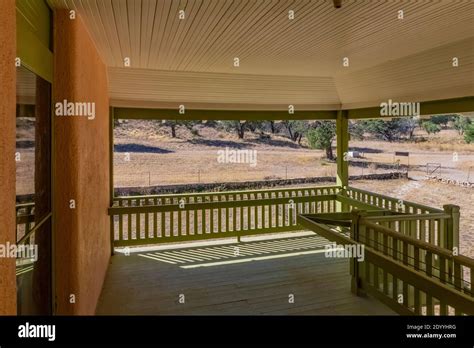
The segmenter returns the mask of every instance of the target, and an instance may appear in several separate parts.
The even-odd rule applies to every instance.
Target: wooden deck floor
[[[228,245],[133,253],[128,256],[122,255],[113,255],[97,310],[97,314],[126,315],[252,315],[266,314],[307,315],[393,315],[392,311],[374,299],[354,296],[350,291],[349,260],[325,258],[324,245],[328,243],[324,238],[313,235],[302,237],[250,242]],[[290,295],[294,295],[294,303],[289,303]],[[179,302],[180,295],[184,295],[184,303]]]

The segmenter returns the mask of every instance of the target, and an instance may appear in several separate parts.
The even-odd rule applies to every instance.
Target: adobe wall
[[[110,240],[109,219],[107,212],[110,203],[109,190],[109,104],[107,71],[81,19],[70,19],[67,10],[56,10],[54,14],[54,60],[53,113],[57,102],[80,102],[95,103],[95,119],[90,120],[83,116],[54,116],[54,133],[55,144],[53,152],[54,163],[53,180],[55,243],[54,242],[57,314],[85,315],[94,314],[110,258]],[[74,200],[75,208],[71,209],[71,200]]]

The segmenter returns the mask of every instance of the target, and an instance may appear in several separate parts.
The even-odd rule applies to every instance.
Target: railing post
[[[348,115],[347,110],[342,110],[337,112],[336,127],[336,136],[337,148],[336,146],[337,156],[336,158],[337,162],[337,176],[336,183],[344,190],[347,188],[349,180],[349,166],[347,157],[349,145]],[[348,205],[341,202],[337,202],[336,207],[338,212],[348,211]]]
[[[453,251],[455,247],[458,254],[459,252],[459,229],[460,211],[460,207],[456,205],[449,204],[443,206],[445,213],[451,217],[447,220],[446,227],[446,248]]]
[[[454,255],[459,255],[460,252],[459,247],[459,227],[460,211],[460,207],[456,205],[449,204],[443,206],[445,213],[450,216],[445,225],[445,231],[446,240],[445,238],[446,243],[445,247],[453,252]],[[448,264],[448,277],[451,278],[454,276],[454,265],[451,261]],[[464,274],[461,274],[461,280]]]
[[[361,292],[360,284],[361,264],[353,254],[350,260],[350,273],[352,277],[351,280],[351,292],[358,296],[364,295],[362,291]],[[359,243],[361,234],[365,237],[365,227],[360,224],[361,217],[365,215],[365,211],[360,211],[355,208],[352,212],[352,222],[350,235],[351,239],[358,243]],[[366,265],[363,266],[366,267]]]

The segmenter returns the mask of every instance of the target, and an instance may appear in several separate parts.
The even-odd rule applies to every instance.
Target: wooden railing
[[[335,212],[337,208],[336,196],[340,189],[337,185],[324,187],[293,188],[212,193],[178,194],[166,195],[117,197],[109,211],[111,217],[112,235],[115,246],[161,243],[213,238],[234,237],[264,233],[288,232],[301,229],[296,222],[296,215],[302,213],[320,213]]]
[[[355,282],[361,289],[373,295],[401,314],[434,315],[447,315],[474,314],[474,260],[447,249],[432,244],[418,238],[398,232],[390,228],[374,222],[375,217],[365,217],[363,212],[355,212],[351,231],[351,239],[366,246],[366,256],[363,262],[353,262]],[[391,217],[383,217],[384,221]]]
[[[298,216],[298,223],[335,243],[340,247],[350,247],[361,252],[361,255],[352,255],[350,271],[352,277],[351,288],[355,294],[367,293],[378,299],[400,314],[407,315],[474,315],[474,260],[445,249],[403,234],[373,222],[375,212],[354,211],[349,222],[348,217],[349,213],[324,214],[322,219],[320,216],[304,215]],[[344,228],[335,228],[336,225]]]
[[[34,203],[23,203],[25,204],[20,204],[16,206],[16,241],[18,242],[34,228],[35,224],[35,218],[34,213],[35,207]]]
[[[349,187],[347,190],[341,190],[338,196],[338,200],[348,205],[347,210],[360,209],[365,209],[370,210],[376,208],[382,209],[403,213],[399,215],[381,217],[370,217],[373,221],[403,234],[455,252],[459,250],[459,207],[454,205],[444,205],[443,210],[387,196]]]
[[[325,186],[245,191],[117,197],[109,211],[111,219],[111,233],[115,246],[139,245],[214,238],[232,237],[310,229],[337,243],[364,245],[365,257],[361,263],[351,259],[352,284],[354,292],[364,291],[371,294],[401,314],[436,314],[443,315],[474,314],[474,260],[459,254],[459,207],[447,204],[442,210],[354,188],[343,189],[337,186]],[[24,239],[34,228],[34,204],[17,205],[17,240]],[[341,229],[329,228],[331,220],[337,221]],[[319,214],[316,222],[306,218],[307,214]]]
[[[443,210],[412,202],[364,190],[352,187],[349,187],[340,191],[340,201],[356,208],[360,208],[366,205],[372,208],[375,206],[381,209],[391,210],[408,214],[420,214],[441,213],[445,212]]]
[[[295,221],[296,214],[327,213],[338,211],[349,211],[355,208],[370,210],[390,211],[399,213],[376,222],[402,233],[438,246],[453,250],[459,246],[459,208],[455,206],[445,206],[445,210],[438,209],[350,187],[345,189],[335,186],[292,188],[246,191],[234,191],[213,193],[173,194],[145,196],[127,196],[115,198],[113,206],[108,210],[111,217],[111,236],[116,246],[147,244],[224,237],[238,237],[252,234],[293,231],[300,229]]]

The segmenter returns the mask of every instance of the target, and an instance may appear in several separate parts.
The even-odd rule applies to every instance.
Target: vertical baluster
[[[132,213],[128,213],[127,216],[128,223],[127,234],[127,240],[129,240],[129,242],[132,238]],[[128,207],[132,207],[132,200],[130,199],[128,199],[127,202]]]
[[[440,255],[438,255],[439,263],[439,269],[440,275],[439,273],[439,278],[442,283],[446,283],[446,258]],[[443,315],[447,315],[447,305],[444,301],[440,299],[440,314]]]
[[[250,231],[251,229],[251,209],[250,205],[248,205],[246,211],[247,209],[247,213],[246,217],[247,217],[246,221],[247,227],[247,231]],[[249,204],[251,203],[249,202],[248,202]]]
[[[213,234],[214,232],[214,209],[212,208],[208,210],[209,212],[209,220],[210,230],[210,234]]]
[[[259,223],[261,219],[259,218],[260,216],[259,212],[262,212],[262,216],[263,214],[263,206],[255,206],[255,211],[254,222],[255,230],[258,230],[259,228]],[[262,227],[263,229],[263,225],[262,223]]]
[[[206,232],[207,228],[207,216],[206,209],[202,208],[200,211],[201,223],[201,232],[202,236],[204,236]]]
[[[392,238],[392,248],[393,248],[392,253],[392,257],[396,262],[398,259],[398,246],[399,242],[398,239],[394,238]],[[397,277],[393,274],[393,278],[392,289],[393,299],[397,301],[398,299],[398,281]]]
[[[165,213],[166,212],[162,211],[159,213],[160,219],[160,232],[161,238],[164,238],[166,234],[166,228],[165,217]],[[160,205],[163,206],[162,202],[164,201],[160,200]]]
[[[384,233],[382,233],[382,237],[383,243],[382,247],[383,253],[384,255],[388,255],[388,236]],[[388,294],[388,274],[384,268],[383,270],[383,290],[384,294]],[[388,228],[387,223],[383,224]]]
[[[190,236],[190,230],[191,214],[191,210],[187,210],[188,208],[187,204],[184,211],[185,221],[185,232],[186,236]]]
[[[433,256],[431,252],[427,251],[426,254],[426,262],[425,260],[426,268],[426,273],[430,278],[432,275],[432,256]],[[429,315],[429,316],[433,315],[433,298],[427,291],[426,295],[427,315]]]
[[[438,227],[439,225],[438,232],[438,246],[445,248],[451,249],[451,247],[447,245],[447,239],[448,241],[447,234],[447,230],[446,226],[445,219],[438,219]]]
[[[429,243],[434,244],[435,244],[435,237],[434,239],[435,231],[435,221],[432,219],[430,219],[429,224]]]
[[[288,211],[290,226],[293,226],[294,224],[294,208],[295,206],[293,202],[293,206],[289,205],[288,206]]]
[[[240,216],[239,215],[240,221],[240,231],[244,231],[244,207],[242,204],[239,210]],[[243,205],[243,202],[242,203]]]
[[[174,235],[174,230],[175,210],[171,210],[169,214],[170,220],[170,237],[173,237]]]
[[[118,241],[123,240],[123,222],[124,216],[123,214],[119,214],[119,230],[118,237],[117,239],[113,238]],[[123,207],[124,205],[124,200],[120,200],[119,202],[119,206]]]
[[[470,267],[470,291],[471,297],[474,297],[474,267]]]
[[[236,196],[237,195],[233,195],[233,199],[234,205],[231,209],[232,213],[232,228],[233,232],[235,232],[237,231],[236,226],[236,212],[237,210],[235,206]]]
[[[149,212],[145,212],[145,239],[148,239],[149,237]],[[146,199],[145,201],[146,203],[148,203]],[[147,204],[145,204],[147,205],[149,204]]]
[[[380,290],[379,273],[379,268],[375,263],[374,266],[374,284],[378,292]],[[373,230],[374,248],[377,251],[379,251],[379,232],[375,230]]]
[[[265,205],[262,209],[262,225],[265,229],[269,227],[268,225],[269,213],[269,205]]]
[[[217,213],[217,233],[221,233],[222,231],[222,208],[219,207],[216,209]]]
[[[154,207],[153,218],[153,226],[152,237],[154,238],[158,238],[158,231],[157,214],[156,208],[157,204],[157,198],[154,198],[153,203]]]
[[[421,314],[420,297],[420,291],[418,288],[414,288],[414,310],[415,314],[419,315]],[[419,257],[420,253],[420,249],[419,248],[415,246],[414,249],[414,267],[416,271],[420,271],[419,263],[420,259]]]
[[[142,214],[137,212],[137,214],[135,214],[136,218],[136,224],[135,222],[136,232],[136,238],[137,240],[141,239],[141,222]],[[135,201],[137,202],[137,206],[140,207],[142,206],[142,200],[138,199]]]
[[[224,209],[223,207],[224,217],[225,233],[229,232],[230,221],[230,209],[226,207]]]
[[[182,220],[183,214],[182,209],[179,205],[178,207],[177,216],[177,236],[179,236],[183,235],[182,230]]]
[[[403,281],[403,303],[405,307],[408,307],[409,299],[408,287],[408,283],[405,281]],[[401,241],[403,252],[403,256],[402,254],[403,259],[403,263],[404,265],[408,265],[408,242],[404,241]]]
[[[199,210],[195,209],[193,211],[193,233],[195,236],[199,234],[198,229],[198,211]],[[195,197],[194,203],[197,204],[196,198]]]
[[[463,290],[462,271],[462,265],[455,260],[453,262],[454,279],[454,283],[455,289],[461,291]],[[463,314],[461,309],[456,307],[455,310],[455,315],[459,315]]]

